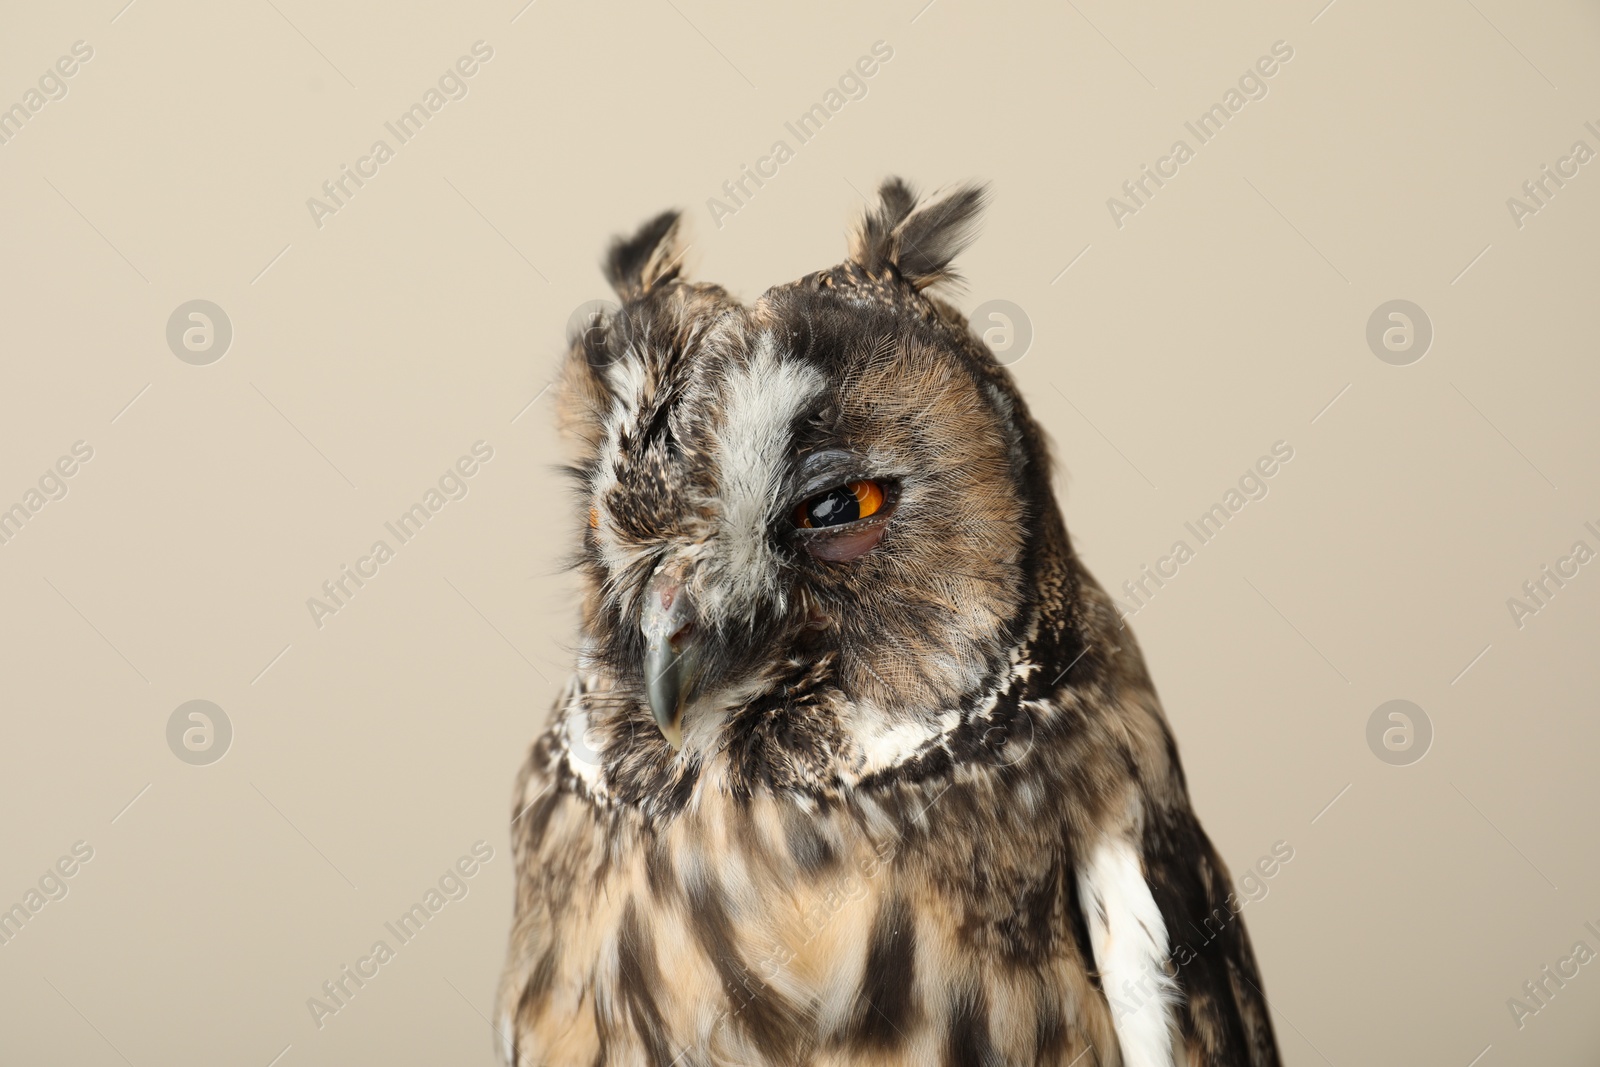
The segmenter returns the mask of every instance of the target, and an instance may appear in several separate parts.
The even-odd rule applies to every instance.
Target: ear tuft
[[[918,290],[943,282],[960,280],[952,266],[953,261],[976,235],[977,220],[986,202],[986,188],[980,185],[967,185],[920,205],[913,189],[899,178],[888,178],[880,188],[878,209],[868,211],[850,237],[849,258],[873,274],[891,265]]]
[[[630,238],[617,237],[612,243],[603,263],[604,275],[624,300],[639,297],[655,286],[669,282],[678,277],[680,252],[678,237],[680,214],[677,210],[668,210],[648,221]]]

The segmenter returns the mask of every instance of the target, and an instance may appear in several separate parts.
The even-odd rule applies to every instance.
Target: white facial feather
[[[590,729],[589,718],[581,692],[571,689],[564,701],[563,720],[559,726],[565,738],[567,764],[575,776],[582,780],[592,795],[599,795],[605,792],[603,760],[603,742],[599,735]]]
[[[619,399],[616,406],[604,421],[603,443],[599,451],[602,459],[590,493],[598,508],[602,508],[608,495],[617,483],[617,466],[622,453],[621,441],[624,431],[635,423],[643,406],[648,382],[644,369],[644,358],[630,351],[625,357],[615,362],[609,370],[611,387]],[[639,546],[624,543],[611,534],[611,523],[602,521],[597,526],[596,539],[610,573],[614,575],[624,574],[647,551]]]
[[[763,593],[773,593],[778,572],[770,541],[770,525],[776,509],[783,503],[781,493],[791,441],[792,422],[826,384],[820,371],[804,363],[780,360],[771,332],[762,332],[748,361],[731,368],[724,386],[725,406],[715,448],[720,515],[715,556],[705,559],[703,581],[695,590],[697,603],[708,616],[727,621]]]
[[[1077,872],[1080,896],[1101,981],[1113,1011],[1113,1019],[1125,1067],[1174,1067],[1174,1011],[1180,995],[1174,979],[1167,974],[1168,936],[1165,924],[1142,873],[1139,855],[1130,841],[1108,837],[1096,844],[1087,861]]]

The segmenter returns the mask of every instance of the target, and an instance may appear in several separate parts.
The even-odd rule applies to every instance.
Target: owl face
[[[824,731],[848,748],[851,723],[870,721],[879,732],[926,720],[979,694],[1017,643],[1031,530],[1053,509],[1036,434],[1008,377],[955,311],[923,291],[948,275],[982,197],[970,188],[920,208],[904,186],[892,180],[856,234],[846,263],[770,290],[746,307],[715,286],[684,281],[676,268],[676,215],[664,215],[613,247],[606,267],[623,305],[576,338],[563,373],[565,424],[580,445],[581,565],[587,581],[584,655],[611,680],[622,705],[647,710],[660,732],[636,743],[695,751],[717,746],[742,712],[791,717],[796,731]]]

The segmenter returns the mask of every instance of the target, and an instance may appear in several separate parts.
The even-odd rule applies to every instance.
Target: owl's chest
[[[784,1000],[824,1032],[848,1009],[851,995],[866,975],[869,957],[893,949],[909,982],[915,926],[921,925],[926,946],[942,941],[943,912],[925,886],[917,885],[903,866],[907,843],[894,831],[872,835],[853,822],[760,800],[715,812],[702,809],[657,839],[640,842],[639,873],[645,892],[633,895],[640,929],[680,976],[694,974],[695,981],[664,990],[667,1001],[703,1001],[708,993],[723,997],[727,1020],[746,1011],[763,1012],[752,1002]],[[627,915],[615,916],[619,938],[627,939]],[[619,968],[619,982],[627,977],[625,966]],[[625,950],[618,961],[630,964]]]
[[[592,879],[574,878],[565,899],[547,899],[550,925],[541,933],[555,962],[542,1005],[522,1007],[546,1049],[610,1048],[608,1063],[671,1062],[691,1050],[690,1062],[773,1063],[941,1062],[955,1042],[976,1041],[1009,1062],[1056,1063],[1055,1050],[1082,1051],[1093,1033],[1110,1034],[1110,1022],[1075,949],[1065,909],[1066,886],[1042,856],[1030,889],[974,871],[975,853],[902,833],[892,823],[758,799],[741,805],[704,805],[659,833],[632,832],[610,838],[611,847],[578,850],[593,858]],[[546,857],[551,864],[570,862],[570,851]]]

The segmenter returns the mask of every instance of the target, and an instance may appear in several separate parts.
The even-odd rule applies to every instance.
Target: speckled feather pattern
[[[681,279],[675,215],[664,215],[612,249],[606,267],[624,308],[575,340],[563,373],[563,425],[575,447],[585,598],[579,663],[513,790],[511,835],[517,874],[514,921],[497,1010],[505,1060],[517,1066],[670,1065],[1277,1065],[1278,1055],[1250,945],[1238,919],[1182,966],[1159,961],[1169,997],[1153,1000],[1137,1037],[1123,990],[1104,988],[1106,915],[1128,914],[1152,944],[1223,907],[1229,875],[1192,813],[1173,738],[1131,632],[1074,556],[1052,492],[1047,447],[1014,385],[950,305],[924,290],[947,279],[983,198],[971,188],[928,203],[894,180],[854,236],[846,263],[771,291],[747,308],[719,288]],[[880,545],[850,564],[819,564],[783,535],[800,460],[834,448],[899,489],[899,502]],[[681,752],[663,739],[644,699],[637,618],[647,579],[666,560],[683,567],[710,657]],[[1106,855],[1122,855],[1134,902],[1083,900],[1116,880],[1093,876]],[[718,451],[727,440],[753,440],[748,461]],[[773,434],[734,431],[775,411]]]

